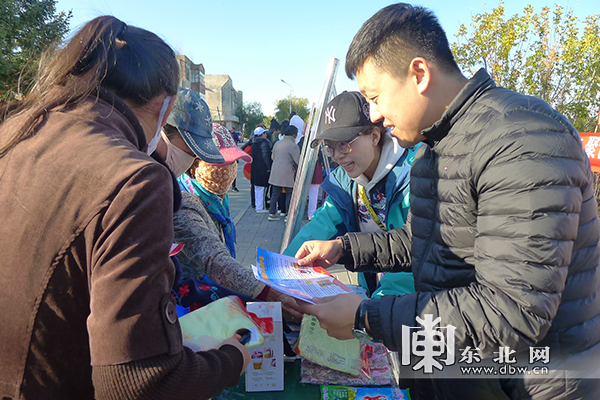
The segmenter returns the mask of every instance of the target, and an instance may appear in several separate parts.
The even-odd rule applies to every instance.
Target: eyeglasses
[[[333,144],[323,143],[322,150],[325,155],[329,157],[333,157],[333,156],[336,151],[342,154],[348,154],[351,150],[351,144],[358,139],[360,135],[350,141],[346,142],[333,142]]]

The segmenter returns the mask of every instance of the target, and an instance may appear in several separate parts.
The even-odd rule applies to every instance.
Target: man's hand
[[[242,353],[243,359],[243,366],[240,375],[244,373],[247,366],[251,359],[250,354],[248,350],[244,345],[239,342],[242,337],[238,334],[234,334],[232,337],[225,340],[219,344],[218,349],[224,345],[231,345],[235,347]]]
[[[278,291],[270,287],[266,296],[265,301],[270,302],[281,302],[282,308],[282,312],[284,319],[294,322],[300,323],[304,314],[300,310],[298,303],[295,298]]]
[[[298,262],[299,265],[307,265],[314,262],[323,267],[327,268],[337,263],[343,254],[342,243],[341,238],[335,238],[337,239],[326,241],[321,241],[317,240],[305,242],[297,252],[295,257],[300,259]]]
[[[351,293],[349,294],[342,294],[334,296],[313,299],[317,304],[313,305],[303,302],[299,302],[300,309],[304,312],[315,316],[319,320],[321,327],[327,331],[328,335],[340,340],[346,340],[355,338],[352,331],[357,308],[364,299],[360,296],[356,294]]]

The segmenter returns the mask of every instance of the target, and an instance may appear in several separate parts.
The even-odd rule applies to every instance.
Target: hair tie
[[[123,37],[124,34],[127,30],[127,24],[123,22],[120,23],[122,23],[120,31],[115,34],[115,40],[116,48],[119,49],[123,47],[127,44],[127,42]]]

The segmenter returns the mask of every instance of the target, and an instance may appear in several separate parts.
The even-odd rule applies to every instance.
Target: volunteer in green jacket
[[[315,147],[323,141],[323,151],[340,165],[326,178],[321,187],[328,195],[324,203],[316,212],[310,222],[303,227],[283,253],[292,257],[304,242],[310,240],[328,240],[349,232],[374,232],[403,227],[409,208],[409,184],[410,168],[415,152],[414,148],[402,149],[395,138],[390,137],[381,123],[373,124],[369,117],[369,107],[363,96],[358,92],[343,92],[327,104],[323,132],[314,139],[310,146]],[[412,273],[401,272],[383,275],[378,286],[372,274],[359,274],[359,282],[373,298],[388,294],[400,295],[414,292],[414,285]]]

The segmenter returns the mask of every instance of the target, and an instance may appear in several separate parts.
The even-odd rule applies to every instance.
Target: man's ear
[[[419,94],[422,94],[428,89],[431,82],[431,68],[427,60],[421,57],[415,57],[409,64],[409,72],[408,70],[409,77],[415,84]]]

